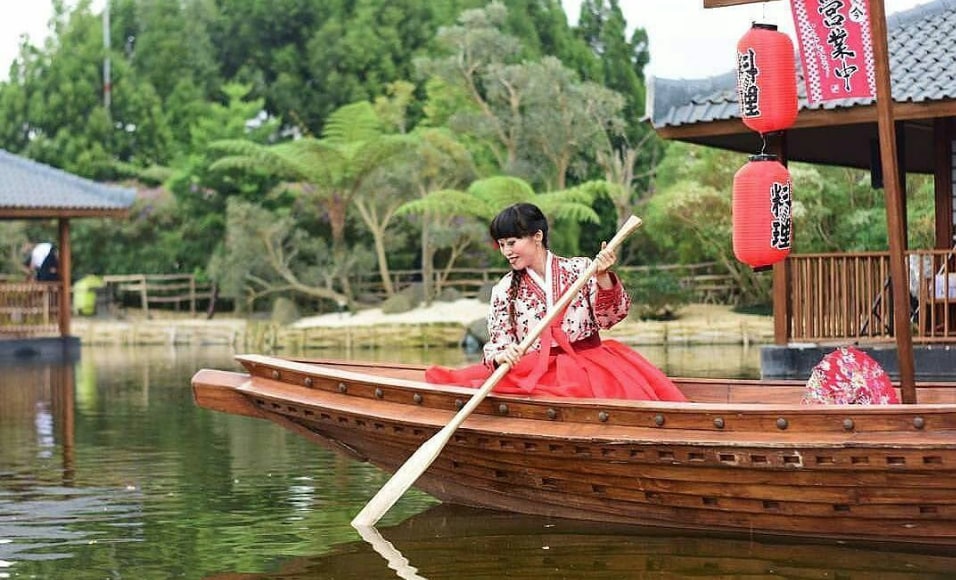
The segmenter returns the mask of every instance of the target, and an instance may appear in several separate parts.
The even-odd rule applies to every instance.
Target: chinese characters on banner
[[[870,26],[868,0],[790,0],[803,66],[808,102],[813,103],[836,99],[873,97],[876,93],[875,67]]]

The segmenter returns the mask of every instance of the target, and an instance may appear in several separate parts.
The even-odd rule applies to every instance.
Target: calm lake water
[[[432,578],[704,578],[771,577],[794,578],[954,578],[956,555],[920,553],[911,550],[685,534],[530,517],[446,506],[411,489],[379,524],[380,533],[401,554],[391,567],[348,523],[389,478],[383,471],[339,457],[267,422],[201,410],[192,403],[189,379],[201,367],[233,369],[232,352],[221,348],[84,348],[80,362],[69,366],[23,365],[0,367],[0,578],[136,579],[197,578],[228,580],[259,578]],[[671,375],[756,376],[759,368],[759,350],[736,347],[641,348],[642,352]],[[398,352],[327,353],[323,356],[461,365],[467,360],[459,350]]]

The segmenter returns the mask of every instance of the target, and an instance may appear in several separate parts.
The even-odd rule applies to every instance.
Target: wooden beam
[[[778,0],[703,0],[703,5],[704,9],[717,8],[738,5],[762,3],[776,1]]]
[[[883,0],[870,0],[870,16],[875,64],[877,103],[880,149],[883,173],[890,259],[890,271],[894,312],[894,331],[897,347],[902,403],[916,404],[915,374],[910,317],[908,279],[908,269],[905,263],[905,251],[906,245],[902,197],[897,160],[897,146],[894,119],[887,41],[887,26]]]
[[[790,131],[809,128],[872,123],[878,123],[878,111],[875,105],[869,106],[855,106],[851,108],[802,110]],[[725,120],[700,122],[661,127],[654,129],[662,139],[672,140],[733,134],[749,134],[754,133],[737,117]],[[893,118],[897,121],[931,120],[939,118],[956,117],[956,100],[931,103],[895,103],[893,107]]]
[[[772,279],[772,298],[774,329],[774,344],[784,347],[788,344],[792,334],[791,322],[792,318],[792,305],[790,301],[790,285],[791,281],[790,272],[791,262],[787,259],[773,264]],[[789,159],[787,149],[787,132],[783,131],[778,135],[771,136],[768,141],[769,152],[778,156],[779,161],[785,166],[789,166]]]
[[[0,220],[51,219],[96,218],[128,218],[131,213],[130,209],[93,209],[71,208],[52,208],[46,207],[26,208],[0,207]]]

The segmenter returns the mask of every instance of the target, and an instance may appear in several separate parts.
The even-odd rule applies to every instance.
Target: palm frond
[[[469,192],[483,199],[490,200],[504,204],[528,201],[535,197],[535,193],[529,182],[517,177],[503,175],[501,176],[494,176],[474,181],[468,188]]]
[[[427,214],[444,217],[465,215],[474,217],[485,218],[492,210],[486,202],[465,191],[449,189],[434,191],[425,197],[408,202],[398,208],[395,215],[405,215],[409,214],[420,215]]]
[[[301,179],[303,176],[299,167],[277,154],[273,148],[245,140],[223,140],[210,143],[210,151],[214,153],[220,152],[225,154],[209,166],[211,171],[221,171],[236,170],[244,172],[274,175],[281,178],[289,178],[293,180]]]
[[[380,119],[375,112],[372,104],[366,101],[359,101],[341,107],[330,114],[323,131],[323,138],[331,143],[340,145],[348,143],[354,143],[372,140],[381,135],[382,131]]]
[[[339,149],[325,142],[311,138],[306,138],[290,142],[278,144],[271,148],[275,155],[285,160],[290,166],[295,167],[298,175],[302,180],[323,183],[327,183],[335,181],[336,168],[346,165],[348,159]]]
[[[578,222],[584,222],[596,224],[600,224],[600,218],[593,208],[585,204],[569,202],[557,202],[553,200],[547,200],[541,199],[547,196],[538,196],[539,206],[545,214],[557,219]]]

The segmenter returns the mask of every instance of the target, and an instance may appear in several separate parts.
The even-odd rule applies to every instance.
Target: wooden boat
[[[403,578],[453,578],[457,580],[497,578],[766,578],[775,577],[804,578],[924,580],[951,578],[956,566],[956,554],[941,553],[937,550],[891,549],[795,539],[787,540],[757,541],[749,537],[694,533],[622,525],[561,520],[441,504],[381,530],[406,562],[397,575]],[[388,565],[365,540],[336,544],[324,553],[294,558],[282,564],[279,570],[266,573],[223,572],[207,576],[206,580],[302,579],[337,578],[388,578]]]
[[[688,529],[956,547],[956,384],[918,384],[918,404],[875,406],[800,405],[804,383],[795,381],[675,379],[691,403],[535,398],[491,394],[463,423],[416,486],[444,502],[543,516]],[[218,411],[267,419],[325,446],[394,473],[416,449],[449,422],[475,390],[424,383],[424,366],[338,361],[300,361],[255,355],[237,356],[246,373],[202,369],[191,379],[197,405]]]

